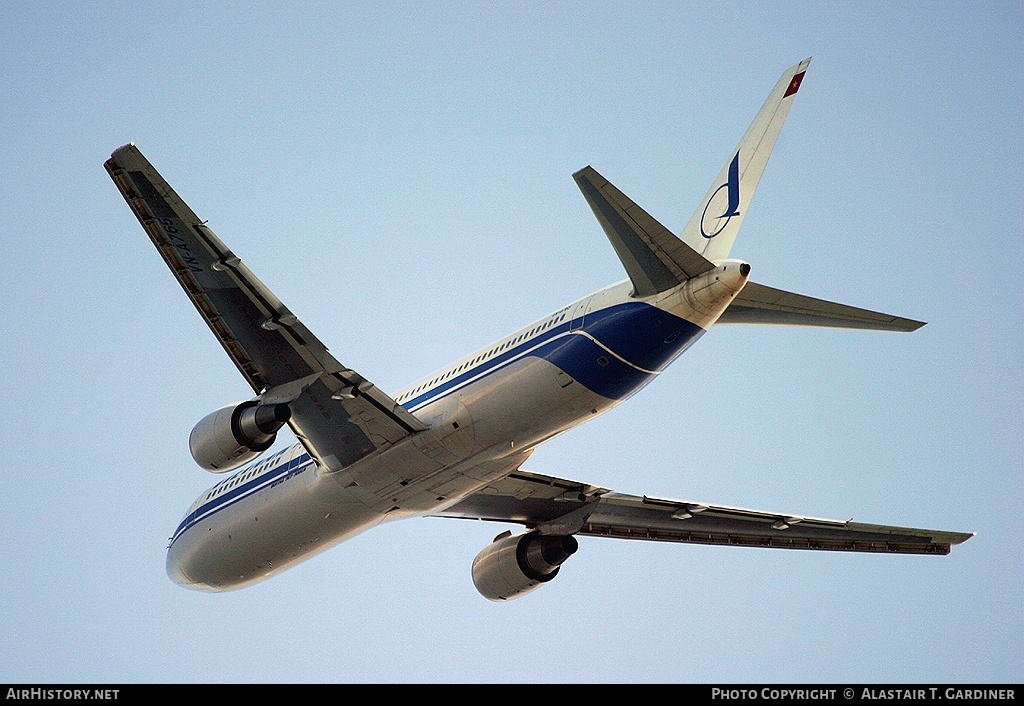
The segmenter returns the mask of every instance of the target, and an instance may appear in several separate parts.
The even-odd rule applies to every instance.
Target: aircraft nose
[[[193,581],[186,575],[180,562],[169,551],[166,562],[166,572],[169,578],[175,583],[185,587],[192,587]]]

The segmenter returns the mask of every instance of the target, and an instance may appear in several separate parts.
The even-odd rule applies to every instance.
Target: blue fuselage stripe
[[[191,512],[182,520],[171,539],[170,545],[185,531],[195,524],[217,512],[259,491],[306,469],[312,461],[310,456],[304,453],[289,461],[269,469],[232,489],[221,494],[213,490],[214,497]],[[233,477],[223,481],[229,485],[232,481]],[[242,469],[237,475],[243,474],[249,469]]]
[[[635,392],[705,332],[699,326],[651,305],[640,302],[628,302],[586,314],[583,326],[570,331],[569,321],[553,327],[520,344],[490,358],[402,403],[410,411],[414,411],[526,356],[538,357],[551,362],[589,390],[609,399],[620,400]]]
[[[413,412],[453,392],[479,380],[525,357],[541,358],[556,366],[589,390],[610,400],[620,400],[634,393],[703,334],[704,330],[692,323],[651,305],[640,302],[627,302],[586,314],[582,325],[570,330],[570,320],[553,327],[478,364],[402,403],[405,408]],[[312,461],[305,452],[288,462],[269,469],[227,491],[212,490],[213,498],[197,507],[183,519],[171,539],[171,545],[187,530],[202,520],[252,495],[308,468]],[[248,467],[221,483],[228,486],[238,476],[248,472]]]

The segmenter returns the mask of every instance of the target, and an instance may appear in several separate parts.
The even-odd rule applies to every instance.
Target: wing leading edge
[[[334,471],[375,451],[384,449],[409,435],[425,429],[422,422],[370,382],[335,359],[326,348],[177,195],[133,143],[116,150],[104,166],[187,295],[252,389],[265,400],[288,402],[293,410],[289,424],[313,457]]]
[[[969,539],[973,534],[860,523],[624,494],[595,486],[520,470],[468,497],[436,516],[517,523],[545,534],[571,534],[685,543],[754,547],[883,553],[946,555],[951,547]]]

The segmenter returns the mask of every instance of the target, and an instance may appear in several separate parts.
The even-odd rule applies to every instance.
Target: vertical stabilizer
[[[715,180],[681,235],[682,240],[709,261],[718,261],[728,257],[745,214],[810,61],[807,59],[788,69],[782,76],[744,136]]]

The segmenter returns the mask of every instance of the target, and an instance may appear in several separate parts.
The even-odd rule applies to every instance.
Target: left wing
[[[288,402],[293,413],[289,424],[313,457],[333,471],[426,428],[422,422],[370,382],[335,359],[328,350],[222,242],[164,180],[133,143],[116,150],[104,166],[192,302],[253,390],[268,402]]]
[[[968,540],[973,534],[868,524],[834,520],[616,493],[604,488],[519,470],[468,497],[436,516],[519,523],[544,534],[571,534],[688,543],[756,547],[909,554],[948,554],[951,546]]]

